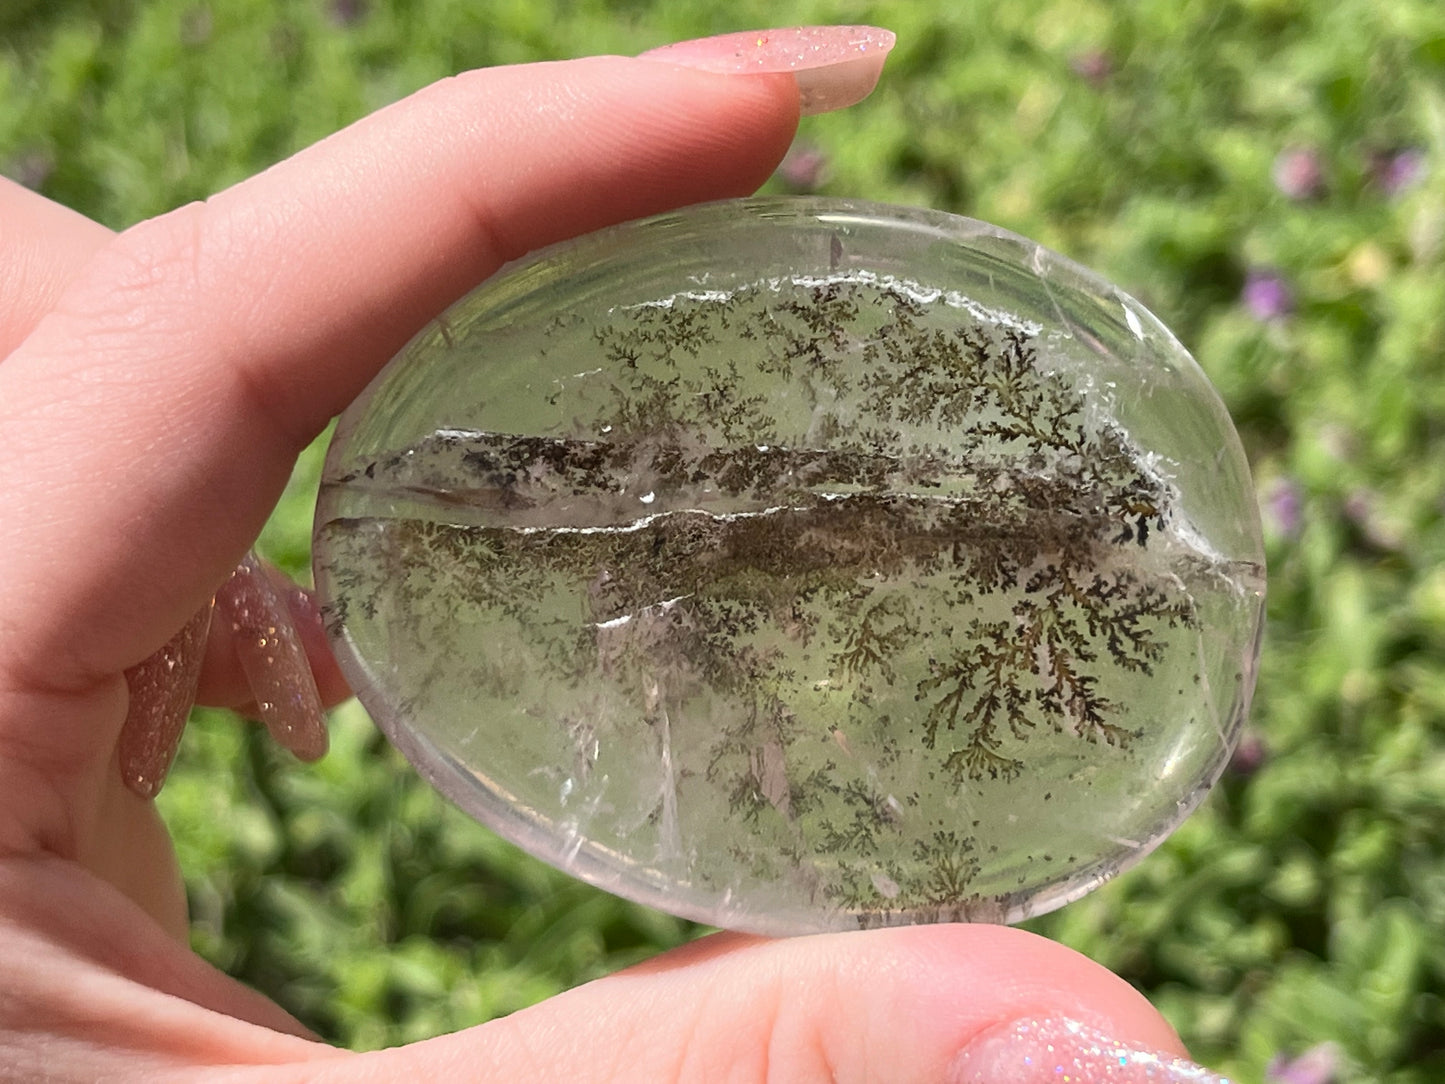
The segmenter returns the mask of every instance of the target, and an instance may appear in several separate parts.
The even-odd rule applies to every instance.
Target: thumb
[[[488,1025],[407,1047],[304,1067],[309,1080],[369,1081],[407,1079],[622,1081],[841,1082],[1030,1084],[1034,1082],[1220,1082],[1186,1060],[1173,1030],[1130,985],[1067,948],[1013,928],[972,925],[897,929],[769,941],[724,934],[709,938]]]

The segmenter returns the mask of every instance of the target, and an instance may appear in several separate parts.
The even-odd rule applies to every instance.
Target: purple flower
[[[1424,151],[1413,147],[1386,153],[1378,153],[1371,156],[1370,172],[1374,182],[1386,196],[1395,197],[1408,190],[1423,179],[1427,164]]]
[[[1243,303],[1255,318],[1268,322],[1281,320],[1294,310],[1294,299],[1292,291],[1282,275],[1271,269],[1254,269],[1248,272],[1241,296]]]
[[[1274,162],[1272,172],[1274,182],[1279,191],[1291,200],[1307,200],[1319,197],[1324,192],[1324,177],[1323,168],[1318,151],[1312,147],[1295,147],[1282,150]]]
[[[1299,484],[1292,478],[1282,477],[1273,481],[1264,494],[1264,511],[1267,526],[1283,537],[1292,539],[1298,536],[1302,525],[1303,496]]]
[[[1247,731],[1241,738],[1228,763],[1227,770],[1230,775],[1241,778],[1248,778],[1262,768],[1269,758],[1269,750],[1264,740],[1255,733]]]
[[[1100,49],[1089,49],[1074,54],[1069,61],[1069,65],[1074,74],[1096,86],[1103,84],[1113,72],[1113,63],[1109,54]]]
[[[1340,1051],[1337,1045],[1331,1042],[1324,1042],[1313,1047],[1292,1060],[1280,1054],[1272,1060],[1266,1070],[1266,1084],[1334,1084],[1340,1069]]]
[[[329,15],[333,24],[343,28],[352,26],[359,22],[367,15],[369,5],[367,0],[331,0],[329,7]]]
[[[827,178],[829,167],[828,155],[821,149],[804,141],[793,145],[777,168],[777,176],[787,187],[797,192],[812,192],[817,190]]]
[[[6,171],[15,181],[27,188],[38,191],[54,171],[55,165],[53,158],[44,152],[36,150],[24,153],[11,163]]]

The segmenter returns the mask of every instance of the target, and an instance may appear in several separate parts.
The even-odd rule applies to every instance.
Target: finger
[[[610,60],[479,72],[437,85],[203,206],[148,224],[107,245],[0,371],[0,490],[7,493],[7,515],[0,518],[0,713],[0,849],[24,852],[37,847],[71,857],[124,848],[140,882],[170,859],[150,804],[120,789],[114,749],[126,706],[118,673],[154,652],[205,602],[256,534],[305,438],[358,390],[415,326],[506,257],[556,237],[680,203],[744,191],[759,182],[787,146],[797,111],[796,85],[786,76],[731,78],[641,61]],[[129,803],[123,822],[105,816],[98,793]]]
[[[213,703],[251,710],[275,730],[305,733],[295,744],[298,755],[315,756],[324,740],[317,684],[323,685],[331,705],[350,695],[326,643],[317,607],[312,597],[275,569],[266,568],[267,603],[283,623],[280,666],[254,649],[254,636],[242,636],[237,621],[222,621],[208,641],[219,644],[206,652],[212,607],[204,606],[160,650],[127,671],[131,708],[120,739],[119,759],[133,790],[152,797],[162,784],[199,685],[228,687],[228,699]],[[0,356],[25,337],[90,258],[115,235],[110,230],[9,180],[0,179]],[[247,676],[256,671],[261,688],[283,685],[306,701],[298,710],[277,709],[258,697]],[[202,676],[202,658],[209,659],[208,674]],[[237,592],[225,593],[227,601],[234,602]]]
[[[25,860],[0,858],[0,972],[5,975],[5,997],[0,1002],[0,1075],[5,1080],[117,1080],[150,1082],[197,1078],[196,1065],[236,1066],[339,1056],[341,1052],[308,1039],[307,1030],[272,1002],[206,964],[186,946],[183,902],[178,918],[180,938],[162,928],[112,886],[68,863],[42,857]]]
[[[333,703],[345,697],[344,681],[325,640],[319,609],[311,595],[249,552],[209,602],[157,652],[125,672],[129,695],[127,715],[118,740],[118,765],[127,787],[140,797],[153,798],[164,784],[200,686],[209,684],[212,697],[218,681],[231,684],[229,700],[208,702],[234,707],[262,721],[278,742],[302,760],[313,760],[324,754],[328,741],[319,674]]]
[[[242,635],[243,620],[256,606],[237,606],[238,596],[255,595],[255,590],[220,590],[229,618],[211,628],[211,605],[204,606],[162,648],[126,672],[130,708],[119,741],[118,758],[127,784],[138,794],[153,798],[165,780],[199,686],[229,685],[227,700],[211,702],[247,711],[290,738],[282,742],[305,759],[315,758],[326,743],[319,684],[330,705],[350,695],[328,646],[315,600],[276,569],[265,569],[268,621],[282,625],[259,642],[255,634]],[[96,251],[115,236],[110,230],[9,180],[0,180],[0,357],[24,338]],[[257,688],[279,695],[258,698]],[[266,651],[267,641],[278,643],[279,650]],[[237,583],[237,571],[227,583]]]
[[[920,927],[769,941],[720,934],[494,1022],[405,1047],[352,1056],[290,1037],[301,1030],[278,1010],[160,937],[137,913],[134,936],[89,909],[107,890],[93,881],[47,898],[64,898],[74,907],[9,911],[32,919],[47,945],[64,949],[42,957],[32,950],[14,970],[21,997],[41,1008],[43,1028],[31,1028],[9,1046],[56,1073],[84,1063],[84,1078],[190,1079],[204,1067],[207,1080],[366,1084],[415,1079],[493,1082],[566,1080],[586,1084],[710,1082],[820,1084],[1045,1084],[1225,1084],[1221,1079],[1179,1060],[1182,1050],[1170,1026],[1129,985],[1071,950],[1019,930],[986,926]],[[6,903],[4,868],[0,864],[0,903]],[[0,962],[6,958],[4,931],[0,929]]]
[[[266,570],[283,602],[295,634],[309,662],[311,675],[324,707],[333,707],[353,695],[330,650],[318,603],[312,592],[295,584],[279,570],[266,565]],[[212,624],[195,701],[206,706],[229,708],[253,718],[259,717],[255,696],[238,657],[236,633],[228,623],[218,622]]]
[[[202,607],[161,649],[125,672],[128,695],[128,711],[118,739],[117,755],[122,777],[130,789],[141,797],[153,798],[164,784],[195,699],[215,606],[211,604]]]
[[[1183,1052],[1173,1031],[1135,990],[1102,968],[1058,944],[1006,927],[955,926],[874,931],[772,942],[725,936],[707,940],[483,1027],[404,1048],[375,1053],[334,1067],[312,1065],[305,1079],[363,1081],[451,1078],[464,1065],[473,1080],[699,1081],[886,1082],[890,1084],[985,1081],[1013,1084],[1074,1079],[1122,1084],[1213,1079],[1172,1060]],[[1030,1049],[1029,1029],[1047,1041]]]
[[[216,596],[215,605],[220,624],[231,629],[234,653],[256,702],[257,713],[275,740],[303,760],[314,760],[323,755],[328,745],[323,709],[304,649],[291,624],[286,602],[255,556],[248,553]]]
[[[0,177],[0,360],[10,353],[31,331],[82,267],[113,235],[109,229],[8,179]]]
[[[748,191],[763,179],[786,148],[797,116],[797,87],[785,76],[726,78],[655,63],[610,59],[473,72],[430,88],[211,201],[142,225],[106,247],[0,372],[0,427],[7,441],[0,476],[8,507],[0,538],[11,572],[0,586],[0,624],[27,634],[0,638],[10,653],[0,664],[40,687],[74,686],[140,661],[196,610],[255,535],[301,448],[426,318],[508,258],[560,237],[683,203]],[[63,440],[64,475],[53,453]]]

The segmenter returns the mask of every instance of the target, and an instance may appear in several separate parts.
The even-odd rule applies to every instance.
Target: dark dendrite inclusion
[[[1096,881],[1120,855],[1143,846],[1158,800],[1142,792],[1186,763],[1196,774],[1229,746],[1220,704],[1238,700],[1240,657],[1209,647],[1206,624],[1240,621],[1258,602],[1257,567],[1214,554],[1183,517],[1169,462],[1137,446],[1110,410],[1109,392],[1054,356],[1041,328],[871,274],[766,279],[726,290],[698,289],[605,310],[605,319],[554,318],[525,342],[526,364],[498,377],[487,404],[460,422],[442,410],[431,434],[328,475],[318,536],[333,633],[363,659],[390,712],[417,725],[433,756],[465,773],[505,813],[487,818],[594,880],[664,905],[675,894],[713,901],[680,909],[795,929],[807,911],[836,915],[816,925],[1018,916],[1039,884]]]

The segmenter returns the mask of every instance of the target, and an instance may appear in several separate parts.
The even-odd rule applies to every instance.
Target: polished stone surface
[[[926,212],[823,200],[755,200],[708,206],[587,237],[523,261],[462,300],[416,338],[339,423],[316,516],[316,571],[336,652],[366,707],[426,776],[466,810],[543,858],[620,894],[717,925],[773,933],[939,920],[1013,921],[1067,902],[1145,854],[1199,802],[1229,757],[1252,692],[1264,592],[1255,492],[1229,417],[1194,361],[1141,305],[1065,259],[983,223]]]

